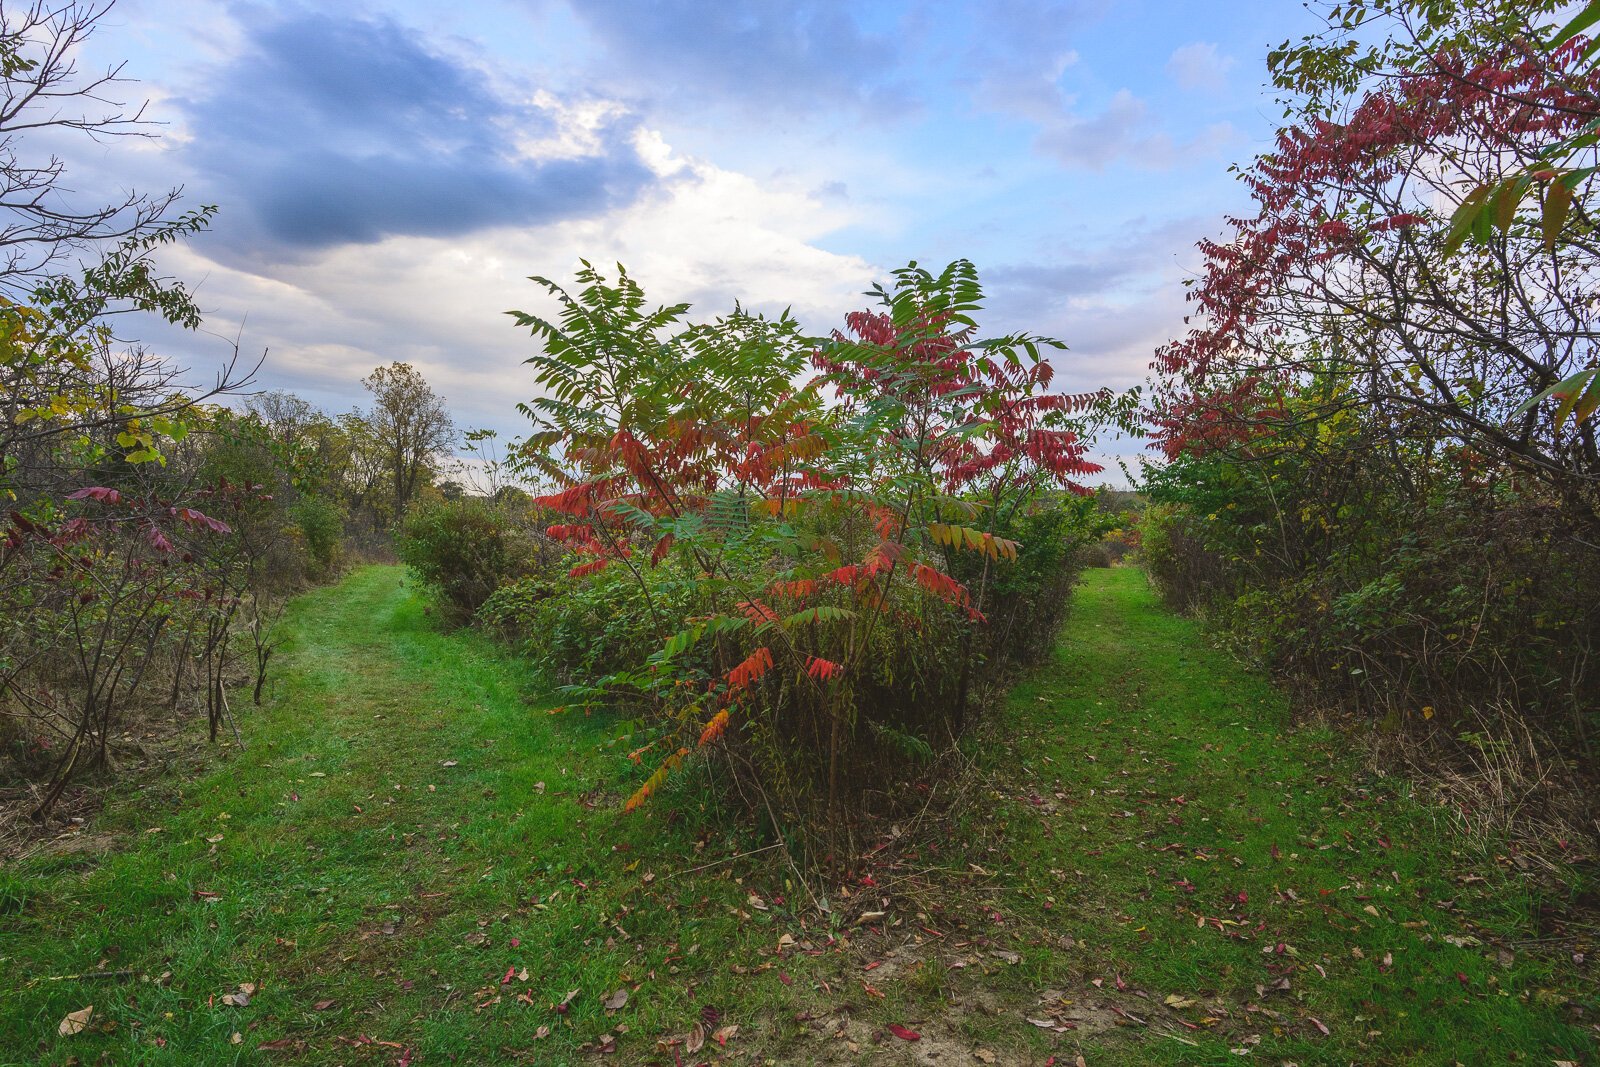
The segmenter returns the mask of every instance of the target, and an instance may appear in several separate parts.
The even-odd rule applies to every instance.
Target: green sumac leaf
[[[1509,182],[1501,185],[1492,200],[1490,209],[1495,227],[1503,233],[1507,231],[1514,220],[1516,208],[1521,197],[1521,182]]]
[[[1547,251],[1554,249],[1561,230],[1569,213],[1573,198],[1573,191],[1564,181],[1551,182],[1546,194],[1541,220],[1544,244]]]
[[[819,624],[824,622],[843,621],[855,617],[855,612],[851,610],[829,605],[820,605],[796,612],[781,620],[780,624],[785,630],[797,625],[810,624]]]
[[[1474,230],[1480,218],[1484,213],[1487,201],[1497,187],[1486,183],[1471,191],[1451,215],[1451,225],[1443,249],[1443,254],[1447,257],[1454,254]]]
[[[1559,47],[1590,28],[1600,19],[1600,0],[1590,0],[1561,30],[1552,42],[1551,47]]]

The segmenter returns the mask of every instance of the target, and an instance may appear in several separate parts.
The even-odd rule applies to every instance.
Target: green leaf
[[[1564,397],[1555,415],[1555,426],[1559,429],[1566,417],[1576,409],[1581,401],[1587,404],[1595,390],[1595,383],[1600,382],[1600,368],[1591,368],[1571,375],[1537,394],[1516,409],[1515,414],[1520,415],[1525,414],[1541,402],[1558,394]],[[1580,422],[1588,415],[1579,417]]]
[[[1451,224],[1442,253],[1447,257],[1451,256],[1461,247],[1468,235],[1472,233],[1480,217],[1484,212],[1488,199],[1498,186],[1491,184],[1485,184],[1477,187],[1466,196],[1451,216]]]
[[[1554,249],[1560,232],[1569,212],[1573,197],[1572,189],[1560,180],[1551,183],[1546,195],[1542,215],[1542,226],[1545,250],[1550,251]]]
[[[1573,413],[1576,424],[1581,424],[1589,419],[1596,409],[1600,407],[1600,375],[1596,375],[1591,381],[1581,400],[1575,405]]]
[[[821,605],[800,610],[781,620],[780,625],[786,630],[801,624],[819,624],[824,622],[841,621],[855,617],[855,612],[848,609],[827,605]]]
[[[1504,183],[1493,197],[1490,208],[1495,226],[1503,233],[1507,231],[1514,220],[1516,208],[1521,198],[1522,181]]]
[[[1578,13],[1557,35],[1551,43],[1552,48],[1560,46],[1588,29],[1600,20],[1600,0],[1590,0]]]

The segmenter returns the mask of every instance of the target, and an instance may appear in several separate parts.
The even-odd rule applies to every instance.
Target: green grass
[[[240,714],[246,745],[198,780],[156,779],[113,800],[88,831],[108,847],[35,854],[0,873],[0,1063],[378,1063],[590,1062],[584,1046],[610,1034],[620,1063],[673,1063],[655,1042],[684,1034],[706,1008],[739,1033],[683,1061],[882,1063],[942,1050],[935,1063],[1043,1062],[1237,1064],[1236,1047],[1270,1063],[1594,1062],[1593,1031],[1568,1002],[1595,1014],[1594,987],[1569,957],[1582,949],[1514,865],[1474,855],[1396,779],[1369,779],[1333,733],[1289,729],[1282,698],[1155,604],[1136,570],[1092,571],[1053,661],[983,725],[974,795],[935,833],[925,833],[865,872],[878,886],[831,887],[832,915],[819,916],[774,853],[734,831],[700,776],[688,773],[639,813],[622,816],[619,802],[642,776],[606,719],[550,715],[524,664],[477,634],[439,632],[397,568],[372,567],[295,602],[269,707]],[[91,1031],[58,1038],[62,1016],[94,1004]],[[1080,1028],[1056,1034],[1027,1023],[1051,1011]],[[245,1007],[221,1002],[244,982],[260,987]],[[861,930],[856,915],[880,908],[891,925]],[[911,1044],[882,1029],[893,1021],[924,1034]],[[608,1015],[602,999],[624,987],[627,1005]],[[131,970],[129,982],[64,977]],[[564,1014],[551,1010],[572,989],[581,991]]]
[[[1026,952],[1040,980],[1081,999],[1110,1001],[1146,1020],[1092,1062],[1237,1064],[1239,1048],[1266,1062],[1365,1063],[1595,1062],[1596,991],[1590,969],[1573,966],[1593,928],[1569,916],[1507,857],[1471,852],[1439,809],[1424,805],[1405,780],[1368,774],[1341,737],[1326,728],[1289,728],[1285,699],[1273,687],[1206,643],[1199,627],[1160,608],[1140,571],[1090,571],[1052,665],[1015,690],[1002,772],[1024,798],[1001,801],[999,845],[1018,907],[1039,928],[1068,934],[1079,943],[1070,953]],[[1195,1003],[1170,1009],[1169,995]]]

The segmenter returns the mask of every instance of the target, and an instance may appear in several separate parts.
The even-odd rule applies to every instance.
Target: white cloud
[[[222,263],[205,254],[211,239],[224,246],[226,232],[173,251],[162,264],[172,275],[196,281],[209,332],[229,338],[241,333],[245,352],[270,349],[261,384],[303,391],[312,399],[359,397],[358,379],[379,363],[412,361],[451,405],[462,426],[489,425],[514,434],[521,429],[513,405],[531,396],[523,361],[534,344],[504,313],[509,309],[550,310],[528,274],[569,280],[582,257],[606,271],[622,261],[654,302],[693,301],[696,315],[710,317],[731,310],[734,300],[774,314],[790,304],[811,330],[827,330],[861,302],[860,291],[885,272],[857,256],[834,253],[815,246],[824,235],[857,220],[849,200],[813,197],[808,181],[760,180],[676,153],[656,133],[641,131],[636,148],[659,180],[652,194],[607,215],[528,228],[500,228],[462,238],[392,237],[373,244],[336,246],[289,263]],[[184,338],[163,331],[163,346],[179,348],[200,371],[223,349],[216,337]]]
[[[1166,64],[1166,74],[1185,90],[1220,90],[1225,86],[1227,73],[1236,63],[1233,57],[1220,54],[1216,44],[1205,42],[1191,42],[1174,50]]]

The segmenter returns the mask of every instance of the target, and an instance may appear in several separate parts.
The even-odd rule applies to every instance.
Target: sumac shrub
[[[689,323],[686,304],[650,309],[638,284],[624,273],[613,283],[585,265],[577,294],[536,278],[560,308],[557,319],[513,313],[542,345],[530,360],[540,396],[521,408],[535,426],[518,451],[521,464],[558,486],[536,504],[557,514],[547,532],[573,552],[568,579],[596,583],[531,604],[530,635],[570,677],[570,708],[625,705],[647,725],[635,759],[651,772],[627,803],[637,807],[698,751],[722,754],[740,795],[768,818],[818,817],[832,833],[848,835],[863,797],[895,794],[899,760],[917,762],[965,730],[986,662],[1015,656],[994,641],[996,612],[1019,648],[1037,645],[1056,614],[1022,622],[1025,606],[1063,600],[1073,569],[1072,511],[1052,506],[1057,494],[1084,491],[1075,479],[1100,469],[1085,459],[1078,420],[1101,396],[1050,393],[1051,367],[1039,353],[1060,343],[1024,334],[979,341],[972,316],[982,301],[975,270],[963,260],[936,276],[913,265],[897,273],[892,289],[877,288],[879,308],[848,315],[845,329],[821,340],[802,336],[792,318],[769,319],[740,310],[709,323]],[[1031,547],[1013,534],[1039,533]]]

